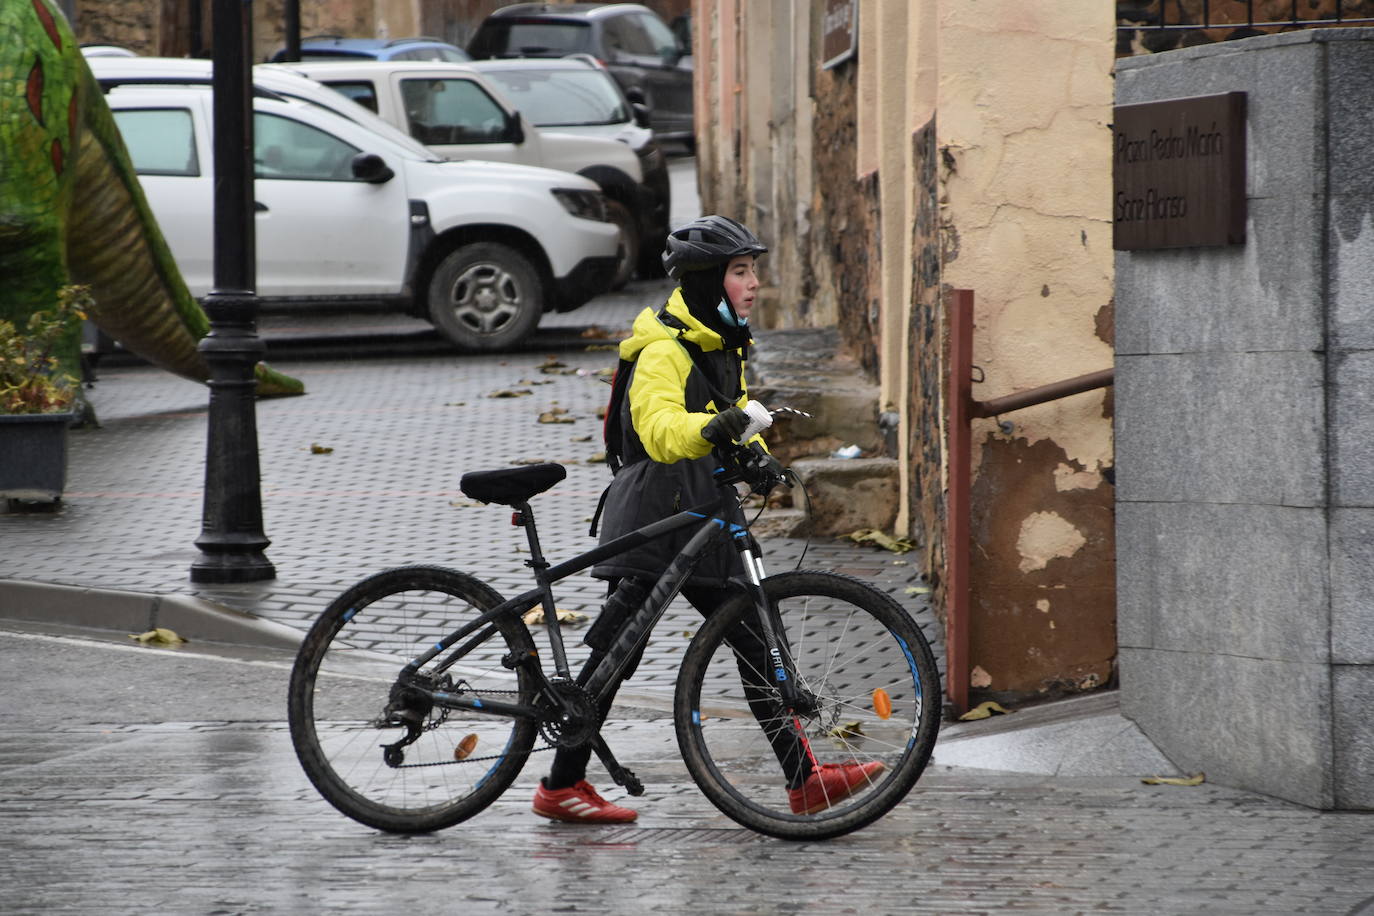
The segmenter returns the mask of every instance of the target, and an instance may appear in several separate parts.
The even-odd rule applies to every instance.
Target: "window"
[[[428,145],[502,142],[507,137],[507,118],[505,110],[471,79],[404,79],[401,84],[401,93],[411,135],[420,142]]]
[[[511,22],[503,47],[498,43],[497,56],[511,57],[528,56],[559,56],[589,50],[589,27],[583,23],[561,23],[533,20]]]
[[[630,120],[631,114],[611,77],[602,71],[584,70],[492,70],[484,72],[486,76],[498,84],[503,94],[536,127],[623,123]]]
[[[138,174],[195,177],[201,175],[195,143],[194,125],[188,109],[151,109],[147,110],[116,110],[114,117]]]
[[[643,29],[644,34],[653,47],[650,53],[662,56],[667,56],[677,53],[682,45],[669,27],[654,15],[641,14],[637,17]]]
[[[369,81],[361,81],[357,82],[327,82],[331,88],[373,112],[378,113],[378,101],[374,84]]]
[[[360,150],[330,134],[295,120],[275,115],[256,113],[254,119],[255,145],[255,176],[262,179],[329,180],[352,180],[352,161]]]
[[[605,43],[607,50],[638,56],[651,56],[657,53],[649,37],[640,25],[637,16],[625,15],[608,19],[603,26]]]

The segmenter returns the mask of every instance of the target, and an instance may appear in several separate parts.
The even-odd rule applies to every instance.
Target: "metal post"
[[[284,0],[284,28],[285,52],[284,61],[297,61],[301,60],[300,51],[301,34],[300,19],[300,0]]]
[[[263,531],[255,408],[254,367],[266,350],[256,331],[255,259],[252,106],[250,57],[252,0],[212,0],[215,179],[214,284],[204,303],[211,330],[199,345],[211,372],[202,534],[195,541],[203,556],[190,567],[192,582],[235,583],[275,578],[275,570],[262,551],[271,543]]]
[[[204,54],[203,5],[203,0],[189,0],[189,17],[188,21],[189,41],[188,55],[193,58],[201,58]]]
[[[970,618],[971,442],[970,411],[972,404],[972,346],[974,295],[972,290],[956,289],[949,293],[949,366],[947,398],[949,455],[945,587],[947,607],[946,634],[946,693],[955,715],[967,711],[970,685]]]

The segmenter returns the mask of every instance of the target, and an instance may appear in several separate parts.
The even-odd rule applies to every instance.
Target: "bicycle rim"
[[[821,839],[849,833],[881,817],[905,797],[926,766],[936,739],[941,705],[939,679],[932,652],[917,626],[891,598],[856,579],[832,573],[803,571],[781,574],[765,581],[765,591],[778,608],[790,657],[789,672],[809,700],[804,710],[786,710],[781,705],[772,666],[739,660],[730,644],[744,627],[749,634],[758,631],[753,604],[738,602],[715,613],[693,641],[684,659],[675,702],[675,722],[684,760],[702,792],[724,813],[750,829],[788,839]],[[794,773],[817,772],[814,782],[801,784],[799,797],[789,792],[787,769]],[[857,767],[864,778],[832,782],[833,767]],[[770,742],[764,728],[784,731]],[[746,696],[746,677],[755,684]]]
[[[384,746],[396,743],[407,733],[388,704],[400,670],[446,635],[503,600],[494,590],[466,574],[435,567],[410,567],[383,572],[360,582],[328,606],[305,639],[293,669],[289,691],[289,717],[293,743],[305,772],[324,797],[347,816],[370,826],[395,833],[441,829],[474,815],[494,801],[517,776],[534,743],[535,727],[529,721],[437,708],[423,710],[419,738],[401,749],[401,759],[386,760]],[[534,693],[532,677],[506,669],[501,662],[511,651],[533,651],[533,643],[523,623],[511,615],[486,629],[486,637],[447,671],[436,673],[433,661],[421,671],[435,687],[452,693],[531,703]]]

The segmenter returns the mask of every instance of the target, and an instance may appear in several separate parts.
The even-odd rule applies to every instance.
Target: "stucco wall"
[[[1110,317],[1112,288],[1109,163],[1113,10],[1093,0],[1032,5],[1008,0],[975,5],[946,0],[940,4],[938,129],[940,146],[943,284],[975,291],[975,399],[988,399],[1112,366]],[[1112,465],[1111,393],[1100,390],[1013,413],[998,420],[974,420],[971,662],[977,670],[973,686],[997,694],[1088,688],[1106,683],[1112,674],[1114,643],[1112,488],[1099,473]]]
[[[770,236],[770,326],[834,323],[845,346],[882,387],[879,405],[901,416],[896,450],[902,476],[898,531],[916,540],[937,588],[941,586],[945,500],[945,292],[957,286],[976,293],[975,359],[986,379],[974,396],[987,399],[1111,366],[1110,113],[1115,11],[1093,0],[1030,5],[1010,0],[973,4],[948,0],[903,4],[861,0],[858,57],[826,71],[819,68],[819,5],[797,0],[697,0],[698,26],[715,39],[705,58],[699,53],[700,99],[715,103],[702,120],[700,178],[707,205],[753,218]],[[1100,473],[1112,465],[1111,394],[1100,391],[1014,414],[1009,434],[992,421],[978,421],[976,432],[973,662],[987,675],[982,686],[1002,697],[1097,686],[1110,680],[1114,656],[1113,492]]]

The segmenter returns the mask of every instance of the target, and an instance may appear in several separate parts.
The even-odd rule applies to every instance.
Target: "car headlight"
[[[597,191],[574,189],[560,189],[551,190],[554,196],[571,215],[580,218],[598,221],[607,221],[605,200],[602,194]]]

